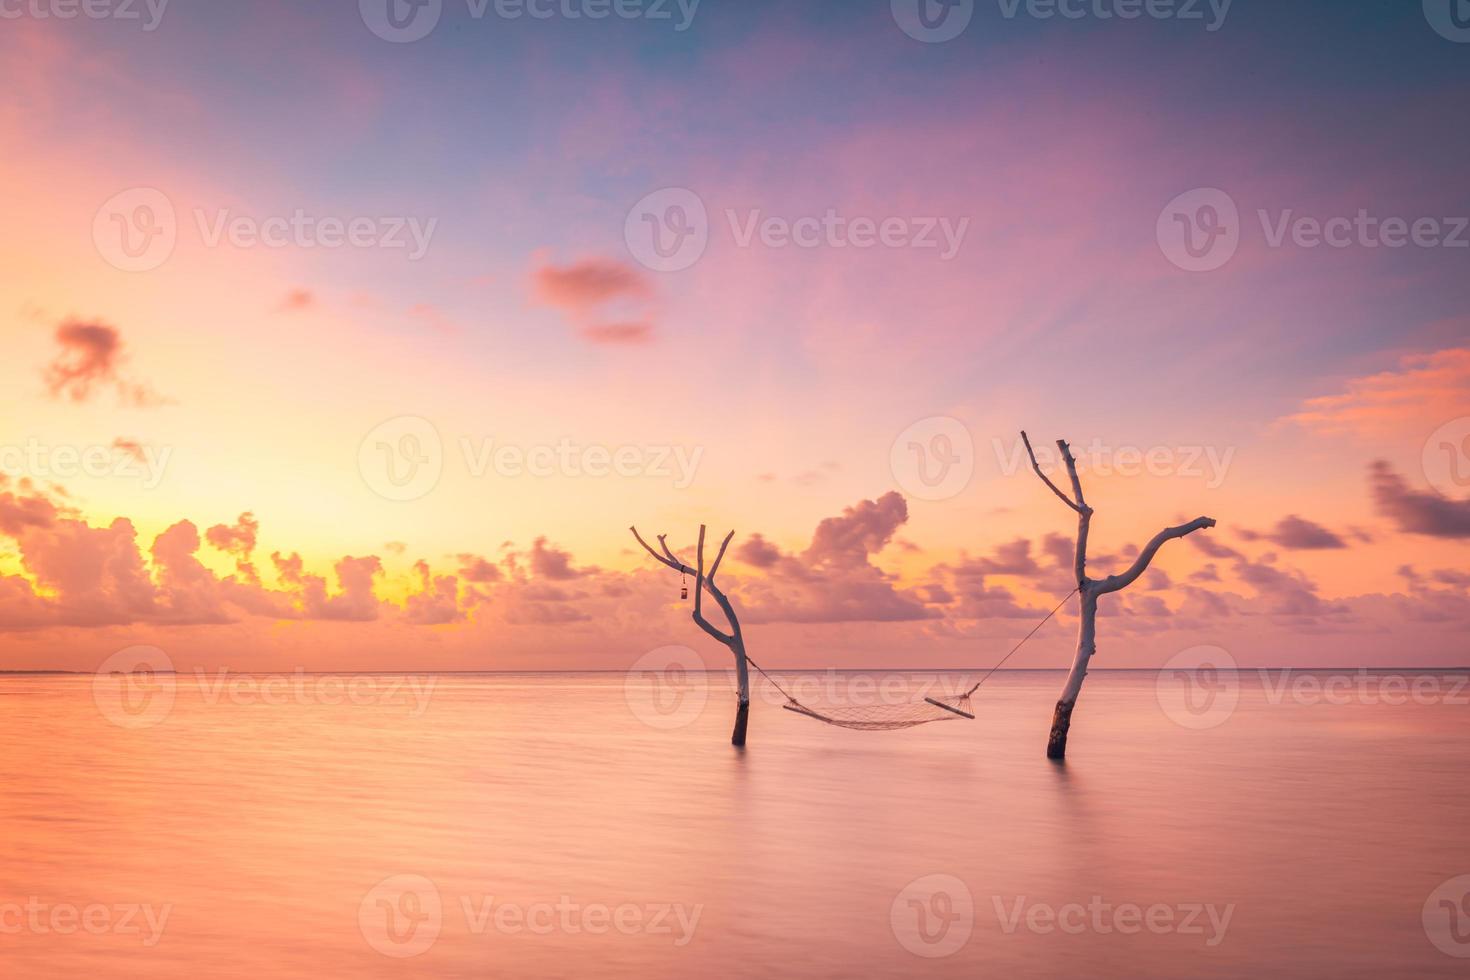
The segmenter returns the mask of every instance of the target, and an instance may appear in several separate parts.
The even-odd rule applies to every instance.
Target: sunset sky
[[[0,330],[0,669],[93,669],[117,649],[156,644],[178,665],[257,670],[620,668],[662,644],[688,643],[721,668],[728,658],[691,624],[676,578],[635,548],[630,523],[692,557],[698,525],[737,533],[722,577],[746,624],[750,654],[767,666],[988,667],[1068,591],[1073,516],[1022,463],[1020,429],[1052,456],[1061,437],[1078,453],[1094,518],[1092,572],[1115,572],[1161,526],[1208,514],[1219,526],[1168,546],[1143,582],[1103,601],[1097,668],[1152,666],[1195,644],[1221,645],[1243,665],[1466,665],[1470,615],[1470,44],[1415,3],[1201,2],[1202,19],[1154,17],[1031,16],[1027,4],[979,3],[957,37],[925,39],[897,1],[665,3],[666,17],[570,17],[585,1],[515,18],[448,0],[423,38],[396,38],[374,3],[175,3],[126,17],[59,19],[15,3],[0,23]],[[1013,665],[1065,667],[1076,627],[1071,609]],[[653,228],[706,247],[660,255]]]

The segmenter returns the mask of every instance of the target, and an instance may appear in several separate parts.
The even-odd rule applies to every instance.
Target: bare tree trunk
[[[1089,590],[1084,590],[1081,594],[1080,620],[1077,652],[1061,696],[1056,705],[1047,748],[1047,757],[1053,759],[1064,759],[1072,713],[1086,675],[1088,664],[1096,648],[1095,638],[1096,630],[1097,595]]]
[[[1167,541],[1217,524],[1213,518],[1201,517],[1187,524],[1164,529],[1146,545],[1130,568],[1121,574],[1101,579],[1090,579],[1086,573],[1086,552],[1093,509],[1086,504],[1074,457],[1064,439],[1057,442],[1072,488],[1071,496],[1059,489],[1041,469],[1025,431],[1021,434],[1034,470],[1047,487],[1078,514],[1078,527],[1074,559],[1077,588],[1081,601],[1077,651],[1063,691],[1055,707],[1047,748],[1048,759],[1064,760],[1072,717],[1091,658],[1096,651],[1096,620],[1099,596],[1126,588],[1145,571],[1162,545]]]
[[[693,619],[705,632],[728,648],[735,657],[738,701],[736,718],[731,741],[734,746],[743,747],[746,743],[750,702],[749,669],[740,623],[730,600],[714,583],[715,575],[735,532],[731,531],[723,541],[712,566],[706,576],[704,561],[704,543],[706,527],[701,524],[698,539],[696,568],[689,568],[668,547],[665,534],[656,536],[663,553],[659,554],[643,539],[635,527],[630,528],[636,539],[656,560],[678,572],[696,577],[696,586]],[[707,593],[714,599],[730,625],[730,632],[726,633],[713,626],[703,615],[702,598]]]

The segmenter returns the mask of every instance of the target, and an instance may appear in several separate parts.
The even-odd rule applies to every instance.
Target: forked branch
[[[1081,488],[1075,462],[1065,441],[1057,440],[1067,467],[1076,498],[1075,500],[1062,491],[1042,470],[1026,432],[1022,430],[1021,435],[1033,468],[1038,476],[1055,495],[1075,511],[1081,512],[1086,506],[1082,499]]]
[[[1118,591],[1133,583],[1148,567],[1162,545],[1169,540],[1181,538],[1198,530],[1213,527],[1217,524],[1215,519],[1203,516],[1182,525],[1166,528],[1154,536],[1138,555],[1132,566],[1121,574],[1109,576],[1096,584],[1095,590],[1099,595]]]
[[[661,534],[656,537],[663,554],[655,550],[641,535],[635,527],[629,527],[635,538],[646,551],[662,564],[676,571],[696,578],[695,606],[693,616],[697,624],[708,634],[722,643],[730,645],[738,642],[740,637],[739,623],[729,599],[714,583],[714,577],[734,535],[733,529],[724,539],[714,562],[707,576],[704,572],[704,539],[706,527],[701,525],[698,542],[697,567],[690,567],[677,557],[667,544],[666,535]],[[701,599],[706,591],[713,597],[731,625],[731,633],[726,633],[713,626],[703,615]]]

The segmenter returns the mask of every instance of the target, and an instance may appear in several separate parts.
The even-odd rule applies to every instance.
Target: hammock
[[[937,698],[928,697],[908,703],[880,705],[832,705],[819,709],[800,703],[750,657],[745,659],[788,700],[783,708],[837,727],[868,731],[884,731],[908,728],[933,722],[975,718],[970,708],[970,697],[1047,622],[1079,591],[1074,589],[1021,639],[1007,654],[964,694]]]
[[[784,708],[832,725],[858,730],[875,731],[895,730],[932,722],[964,718],[973,720],[975,716],[969,710],[969,694],[943,698],[929,698],[906,704],[850,706],[829,706],[819,712],[792,700],[785,704]]]

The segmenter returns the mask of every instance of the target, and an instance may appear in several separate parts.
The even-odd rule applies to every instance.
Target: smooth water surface
[[[52,675],[0,677],[0,951],[7,977],[731,977],[1001,977],[1466,976],[1470,951],[1470,903],[1452,878],[1470,873],[1470,711],[1464,674],[1434,674],[1409,698],[1357,674],[1330,698],[1315,682],[1242,674],[1223,712],[1207,689],[1185,705],[1151,672],[1095,672],[1082,694],[1066,765],[1049,764],[1042,751],[1060,674],[1021,671],[996,675],[974,701],[978,717],[883,734],[836,729],[758,700],[744,752],[727,744],[734,706],[722,680],[706,691],[701,677],[658,690],[616,674],[488,675],[356,679],[280,678],[221,687],[215,675],[155,679],[135,692],[129,679]],[[877,697],[845,674],[810,680],[811,697]],[[901,678],[903,697],[919,696],[930,678]]]

